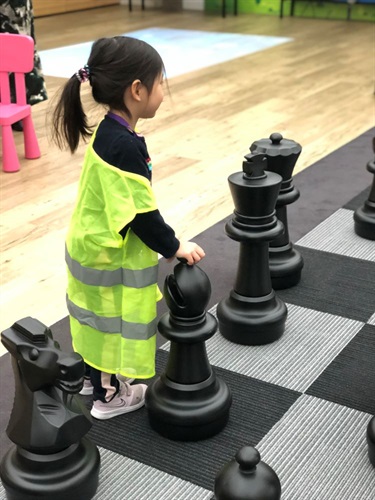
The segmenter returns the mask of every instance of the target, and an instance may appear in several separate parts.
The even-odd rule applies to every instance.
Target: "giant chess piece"
[[[221,334],[229,340],[235,343],[250,345],[266,344],[275,341],[281,337],[285,329],[285,323],[287,315],[287,308],[285,304],[275,293],[272,287],[269,266],[269,242],[282,234],[284,225],[277,218],[275,214],[275,204],[282,180],[281,176],[273,172],[266,172],[267,161],[264,155],[255,154],[248,154],[243,163],[243,172],[238,172],[229,176],[229,184],[235,207],[234,216],[225,226],[226,234],[232,239],[240,242],[240,251],[237,275],[234,287],[231,291],[229,297],[220,301],[217,308],[217,315]]]
[[[265,154],[267,158],[267,170],[277,173],[282,176],[282,182],[281,187],[276,204],[276,216],[284,224],[284,233],[271,242],[269,246],[269,263],[272,285],[275,290],[288,288],[295,285],[300,281],[302,268],[304,264],[302,256],[294,247],[290,240],[289,233],[287,213],[287,205],[291,204],[299,198],[300,194],[293,184],[293,180],[292,176],[295,165],[303,148],[299,144],[292,140],[286,139],[279,133],[272,133],[269,139],[262,139],[254,142],[250,148],[251,152],[256,153]]]
[[[369,422],[368,426],[367,427],[367,435],[368,453],[369,459],[373,466],[375,467],[375,415]]]
[[[2,332],[1,341],[11,354],[15,381],[15,393],[14,404],[6,432],[11,441],[15,444],[4,457],[0,466],[0,476],[9,500],[33,500],[37,499],[54,500],[90,500],[97,490],[100,465],[100,457],[97,447],[85,436],[92,425],[90,414],[75,394],[79,392],[83,386],[84,364],[81,356],[75,353],[65,353],[60,350],[58,343],[54,341],[50,329],[34,318],[28,317],[18,321],[10,328]]]
[[[375,240],[375,157],[374,160],[369,162],[367,165],[367,170],[374,175],[371,190],[368,198],[365,202],[363,206],[357,209],[354,213],[354,219],[355,223],[354,227],[356,234],[363,238],[371,240]],[[373,149],[375,154],[375,137],[373,140]]]
[[[164,286],[164,295],[170,312],[163,315],[160,320],[158,326],[160,333],[171,342],[169,356],[165,372],[150,385],[146,393],[146,406],[151,427],[162,435],[173,440],[194,441],[209,438],[222,430],[228,421],[232,399],[230,391],[225,382],[217,378],[209,362],[206,351],[205,341],[214,335],[217,329],[217,321],[213,315],[205,312],[211,293],[211,287],[208,277],[197,265],[189,266],[185,262],[181,262],[174,267],[174,274],[167,276]]]
[[[260,454],[256,449],[250,446],[245,446],[237,452],[235,459],[225,465],[217,475],[215,479],[214,490],[214,500],[280,500],[281,496],[281,485],[278,477],[272,468],[260,460]]]

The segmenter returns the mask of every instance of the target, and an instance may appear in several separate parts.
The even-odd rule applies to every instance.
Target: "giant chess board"
[[[254,445],[259,451],[263,461],[270,465],[278,475],[282,486],[282,500],[375,500],[375,470],[370,464],[367,453],[366,428],[375,411],[375,242],[363,239],[354,233],[353,212],[367,198],[368,189],[336,211],[295,243],[305,262],[301,281],[297,286],[276,292],[288,306],[288,316],[284,335],[276,342],[263,346],[244,346],[231,343],[222,337],[219,331],[206,343],[209,360],[214,370],[231,388],[233,399],[229,422],[222,432],[209,439],[196,442],[179,442],[165,439],[150,428],[146,409],[105,421],[95,421],[89,435],[99,447],[102,461],[99,488],[94,500],[211,500],[215,475],[243,445]],[[168,342],[157,351],[157,373],[162,372],[168,359]],[[0,498],[5,498],[1,484]],[[216,305],[210,310],[215,315]]]
[[[375,410],[375,242],[359,238],[353,231],[353,208],[350,204],[336,212],[296,243],[305,261],[302,280],[296,287],[277,293],[289,306],[285,334],[275,343],[264,346],[240,346],[227,341],[218,332],[206,343],[209,359],[217,375],[227,382],[232,391],[233,397],[230,420],[226,428],[216,436],[205,441],[184,443],[167,440],[150,429],[146,410],[104,422],[96,422],[90,436],[101,448],[103,466],[97,499],[156,500],[211,500],[215,475],[227,461],[231,460],[240,447],[251,444],[258,449],[263,460],[277,472],[281,482],[283,500],[368,500],[375,498],[375,471],[367,457],[366,427]],[[158,350],[157,361],[158,373],[164,369],[168,355],[168,342]]]

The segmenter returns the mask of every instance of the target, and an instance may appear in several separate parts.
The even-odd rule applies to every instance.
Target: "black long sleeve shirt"
[[[146,144],[145,139],[117,121],[109,116],[106,116],[104,120],[99,125],[93,145],[94,150],[103,160],[113,166],[125,171],[144,176],[151,181],[152,177],[152,167]],[[158,210],[153,211],[136,215],[134,219],[119,232],[124,238],[130,226],[134,232],[146,245],[166,258],[174,256],[179,247],[179,241],[175,236],[174,230],[166,223]]]

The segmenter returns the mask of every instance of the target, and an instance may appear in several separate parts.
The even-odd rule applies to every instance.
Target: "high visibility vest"
[[[66,241],[66,258],[68,278],[67,298],[73,347],[88,364],[99,370],[109,373],[119,373],[130,378],[149,378],[155,375],[155,362],[157,319],[156,303],[162,297],[157,285],[158,255],[148,247],[129,229],[124,240],[118,232],[139,213],[149,212],[157,208],[155,199],[149,180],[143,176],[123,171],[103,161],[92,148],[95,133],[87,149],[79,185],[77,202],[71,220]]]

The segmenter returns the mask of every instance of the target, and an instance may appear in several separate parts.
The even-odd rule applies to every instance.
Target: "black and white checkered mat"
[[[239,448],[249,444],[257,447],[264,461],[276,471],[282,483],[282,500],[375,500],[375,471],[367,457],[366,427],[375,410],[375,242],[362,239],[355,234],[353,228],[353,211],[343,207],[296,243],[305,260],[302,281],[295,287],[277,293],[287,304],[289,310],[285,333],[279,341],[266,346],[241,346],[229,342],[217,332],[206,344],[209,359],[217,374],[231,386],[233,397],[230,421],[220,434],[207,440],[191,443],[174,442],[161,437],[149,427],[146,410],[105,422],[96,422],[91,432],[91,438],[100,446],[103,461],[100,484],[96,499],[157,500],[206,500],[211,499],[215,475],[227,461],[231,460]],[[168,343],[158,351],[158,372],[162,371],[168,357]]]
[[[375,498],[375,471],[367,457],[366,427],[375,410],[375,243],[358,237],[353,230],[353,211],[343,207],[296,243],[306,262],[299,286],[277,293],[287,303],[289,312],[284,335],[278,342],[265,346],[242,346],[230,343],[217,332],[206,344],[209,359],[217,374],[231,387],[233,398],[230,420],[226,428],[217,436],[200,442],[184,443],[167,440],[149,428],[146,409],[104,422],[95,422],[89,436],[100,447],[102,462],[99,488],[95,499],[158,500],[211,500],[215,475],[242,445],[254,445],[260,452],[263,460],[277,472],[282,483],[282,500],[370,500]],[[162,372],[168,357],[168,343],[159,348],[157,359],[158,372]]]
[[[301,282],[295,287],[277,292],[287,305],[289,311],[284,335],[275,343],[264,346],[243,346],[230,343],[217,332],[206,344],[209,360],[217,375],[226,381],[232,390],[233,400],[229,423],[221,433],[207,440],[196,442],[176,442],[163,438],[150,428],[146,409],[105,421],[96,421],[88,436],[99,446],[102,462],[99,487],[94,500],[211,500],[215,476],[225,463],[231,460],[243,445],[253,445],[258,449],[263,460],[273,468],[280,478],[283,500],[375,500],[375,471],[367,457],[366,427],[375,410],[375,242],[359,238],[354,232],[353,211],[366,197],[368,191],[338,210],[295,243],[305,261]],[[157,352],[157,372],[162,372],[168,358],[168,342]],[[5,498],[3,489],[0,484],[0,498]]]

